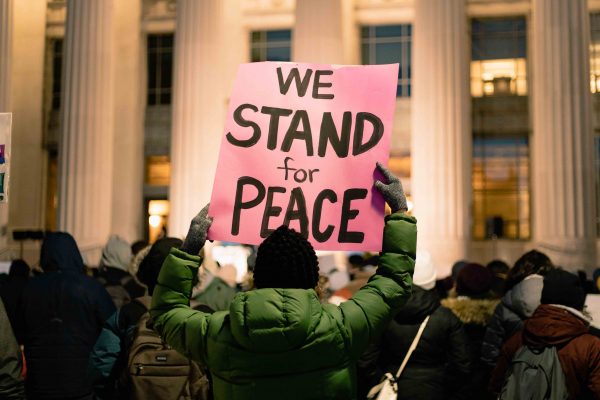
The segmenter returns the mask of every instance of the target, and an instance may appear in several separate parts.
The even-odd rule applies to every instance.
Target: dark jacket
[[[41,251],[41,266],[45,272],[29,282],[24,291],[20,316],[27,364],[27,373],[26,386],[28,398],[43,399],[56,399],[81,398],[91,394],[91,386],[86,377],[88,356],[106,318],[113,313],[115,309],[111,299],[105,290],[97,281],[84,275],[82,258],[72,237],[68,233],[50,233],[44,241]]]
[[[539,306],[543,287],[543,277],[539,275],[530,275],[505,294],[496,308],[485,333],[483,340],[481,351],[481,358],[483,362],[493,368],[499,356],[501,348],[507,340],[522,329],[524,320],[532,315],[537,307]]]
[[[600,399],[600,339],[588,333],[589,329],[587,322],[573,310],[568,310],[560,306],[546,305],[540,305],[531,318],[525,322],[523,331],[519,332],[509,339],[502,349],[497,365],[492,374],[491,386],[494,391],[499,392],[504,382],[505,375],[515,354],[524,344],[534,348],[541,348],[556,345],[562,369],[565,375],[567,386],[571,399]]]
[[[449,308],[462,322],[468,339],[469,358],[471,363],[472,371],[466,390],[470,393],[470,398],[481,400],[491,398],[487,389],[491,368],[486,365],[480,360],[481,356],[481,348],[486,328],[499,301],[497,300],[469,298],[461,296],[457,298],[447,298],[442,301],[442,305]]]
[[[0,399],[5,399],[9,400],[16,399],[25,399],[24,381],[21,375],[22,371],[22,355],[14,335],[2,301],[0,299]]]
[[[262,399],[303,399],[339,399],[350,400],[356,398],[356,362],[371,340],[379,336],[410,295],[416,248],[416,220],[399,212],[386,218],[382,251],[377,272],[364,287],[349,300],[338,306],[332,304],[322,305],[314,289],[285,289],[265,288],[237,294],[228,312],[216,312],[211,315],[190,309],[189,302],[194,278],[197,274],[201,258],[173,249],[161,269],[157,286],[154,291],[151,313],[155,323],[154,327],[170,345],[187,356],[206,365],[211,371],[215,399]]]
[[[385,372],[396,373],[418,331],[420,325],[427,315],[431,316],[422,336],[399,381],[398,399],[448,399],[457,394],[468,379],[470,364],[467,346],[467,338],[460,320],[448,309],[440,305],[440,300],[435,290],[426,290],[414,285],[412,294],[406,305],[402,308],[391,323],[379,342],[372,344],[359,361],[359,377],[366,378],[365,390],[378,383]]]

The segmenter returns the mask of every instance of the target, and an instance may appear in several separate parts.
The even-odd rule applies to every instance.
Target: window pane
[[[286,62],[291,60],[291,30],[274,30],[272,31],[255,31],[251,33],[251,52],[250,57],[252,62],[269,61],[277,61]]]
[[[170,93],[172,86],[173,60],[173,56],[174,34],[158,34],[156,35],[148,35],[147,42],[147,77],[148,105],[170,104],[171,98]]]
[[[375,36],[379,38],[394,37],[399,37],[403,35],[402,30],[402,25],[388,25],[384,26],[376,26],[375,29]]]
[[[266,54],[266,59],[269,61],[280,61],[285,62],[290,60],[291,58],[291,49],[288,47],[283,47],[281,48],[268,48]]]
[[[364,65],[373,64],[388,64],[397,63],[399,64],[397,96],[402,97],[410,97],[411,58],[411,39],[412,29],[411,25],[403,25],[365,26],[361,28],[361,60]]]
[[[275,30],[273,31],[266,31],[266,41],[269,42],[274,42],[278,41],[289,42],[291,39],[291,30]]]

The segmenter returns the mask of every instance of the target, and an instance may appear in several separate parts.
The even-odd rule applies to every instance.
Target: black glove
[[[209,203],[192,219],[192,220],[186,237],[180,249],[185,252],[191,255],[198,255],[204,244],[207,238],[207,232],[214,218],[208,216]]]
[[[404,212],[408,210],[406,198],[399,178],[397,177],[386,168],[378,162],[376,162],[377,167],[387,180],[387,185],[380,181],[375,181],[375,187],[378,189],[393,212],[399,211]]]

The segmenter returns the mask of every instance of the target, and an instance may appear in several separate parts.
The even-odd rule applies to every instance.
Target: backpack
[[[520,399],[535,400],[564,400],[569,398],[565,377],[561,366],[556,347],[545,347],[541,349],[533,349],[524,345],[516,353],[511,362],[499,399],[522,400]]]
[[[131,301],[131,297],[129,293],[125,288],[125,287],[133,278],[129,275],[123,277],[119,280],[118,284],[109,284],[103,277],[99,278],[100,283],[103,285],[113,301],[116,308],[119,309],[124,305]]]
[[[164,400],[195,399],[202,400],[209,399],[209,382],[206,372],[199,364],[188,359],[166,344],[156,332],[148,326],[150,316],[147,311],[141,317],[134,331],[130,342],[127,365],[124,371],[125,385],[128,389],[130,399]],[[149,304],[143,304],[147,309]]]

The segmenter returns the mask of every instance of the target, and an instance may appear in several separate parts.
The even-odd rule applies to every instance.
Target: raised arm
[[[416,219],[405,214],[408,208],[400,180],[378,162],[377,166],[388,182],[375,181],[375,187],[381,192],[393,213],[387,217],[384,229],[382,250],[376,274],[370,278],[369,282],[354,295],[350,300],[341,304],[339,308],[351,343],[352,358],[358,359],[371,340],[380,335],[391,319],[411,295],[412,279],[416,255],[416,242],[417,236]]]
[[[208,204],[192,221],[187,235],[181,249],[172,249],[162,266],[153,295],[150,313],[154,322],[154,329],[163,337],[166,342],[181,353],[196,361],[205,362],[205,336],[208,328],[209,314],[194,310],[189,307],[192,289],[197,281],[198,269],[202,261],[201,257],[198,255],[206,240],[208,228],[212,222],[212,218],[208,216]]]

